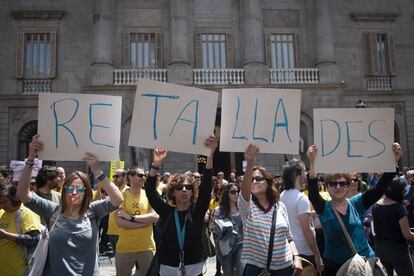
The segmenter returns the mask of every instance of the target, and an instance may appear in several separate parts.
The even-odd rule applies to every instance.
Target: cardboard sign
[[[221,130],[220,139],[220,151],[240,152],[244,152],[248,144],[252,143],[259,147],[261,153],[275,153],[298,154],[299,150],[299,137],[301,94],[301,90],[289,89],[255,89],[246,88],[242,89],[224,89],[222,96]]]
[[[26,158],[25,161],[14,160],[13,159],[10,163],[10,167],[13,171],[13,181],[19,181],[20,177],[22,173],[23,167],[24,169]],[[42,160],[40,160],[36,158],[35,160],[34,158],[34,164],[32,168],[31,178],[32,177],[36,177],[39,171],[42,167]]]
[[[118,169],[124,169],[125,162],[123,161],[117,160],[115,161],[111,161],[110,164],[110,171],[109,180],[110,178],[113,182],[113,177],[115,173]]]
[[[316,160],[316,168],[318,172],[328,173],[341,172],[391,172],[395,171],[395,161],[392,149],[392,145],[394,141],[394,108],[366,108],[362,109],[348,108],[342,109],[314,109],[314,142],[318,148],[318,154]]]
[[[44,143],[44,150],[40,152],[39,156],[44,160],[79,161],[84,157],[85,152],[91,152],[97,155],[101,161],[119,160],[119,151],[121,120],[122,97],[100,95],[56,93],[52,94],[39,94],[38,117],[38,131],[40,138]]]
[[[218,93],[214,92],[190,87],[147,80],[139,80],[136,93],[129,140],[129,146],[134,146],[153,149],[154,148],[162,148],[173,151],[187,153],[209,155],[211,151],[204,146],[204,142],[214,131],[215,120],[217,105]]]

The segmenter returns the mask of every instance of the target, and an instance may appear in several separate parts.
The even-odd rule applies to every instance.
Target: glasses
[[[200,179],[200,176],[194,176],[195,179]]]
[[[69,193],[73,193],[76,188],[76,193],[84,193],[86,189],[86,188],[81,186],[77,186],[67,185],[66,187],[66,191]]]
[[[193,185],[189,184],[179,184],[175,186],[175,190],[180,191],[181,191],[185,188],[188,191],[192,191],[193,189]]]
[[[114,180],[116,178],[122,178],[122,176],[120,175],[115,175],[113,176]]]
[[[341,188],[345,188],[348,187],[348,182],[346,181],[333,181],[328,183],[328,187],[334,189],[332,188],[337,188],[338,184]]]
[[[129,175],[133,176],[137,176],[141,178],[144,178],[145,176],[145,174],[144,173],[130,172]]]
[[[252,182],[257,181],[255,182],[260,182],[265,180],[266,179],[262,176],[255,176],[253,177],[252,178]]]
[[[233,195],[237,194],[240,192],[237,190],[230,190],[229,193]]]
[[[352,178],[351,180],[355,182],[358,182],[358,178]]]

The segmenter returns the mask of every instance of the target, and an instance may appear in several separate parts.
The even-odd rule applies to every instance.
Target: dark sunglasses
[[[137,176],[141,178],[144,178],[145,176],[145,174],[144,173],[130,172],[129,175],[133,176]]]
[[[120,175],[115,175],[113,176],[114,180],[116,178],[122,178],[122,176]]]
[[[233,195],[240,193],[239,192],[238,190],[237,190],[232,190],[228,192]]]
[[[69,193],[73,193],[76,188],[76,193],[84,193],[86,189],[86,188],[81,186],[77,186],[67,185],[66,187],[66,191]]]
[[[345,188],[349,186],[347,185],[349,185],[347,181],[331,181],[333,182],[329,182],[328,185],[329,188],[337,188],[338,184],[341,188]]]
[[[199,179],[201,177],[199,176],[194,176],[195,179]]]
[[[255,176],[253,177],[252,178],[252,182],[257,181],[255,182],[260,182],[265,180],[266,179],[262,176]]]
[[[188,191],[192,191],[193,189],[193,185],[189,184],[179,184],[175,186],[175,190],[180,191],[181,191],[185,188]]]

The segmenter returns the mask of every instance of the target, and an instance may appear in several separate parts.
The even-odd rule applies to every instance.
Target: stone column
[[[316,65],[319,70],[320,83],[339,83],[339,72],[336,63],[335,59],[332,26],[330,15],[330,0],[315,0],[315,20],[316,42]]]
[[[93,31],[93,49],[92,47],[93,58],[92,63],[88,71],[88,81],[90,85],[113,85],[113,57],[114,25],[113,19],[115,7],[114,0],[94,0]]]
[[[240,0],[242,15],[241,17],[242,23],[243,46],[243,66],[245,70],[245,78],[247,84],[264,84],[269,83],[269,72],[268,68],[265,64],[264,39],[263,14],[259,0]]]
[[[192,82],[192,71],[190,59],[190,40],[193,34],[193,33],[190,29],[190,22],[189,15],[191,7],[188,4],[188,0],[170,0],[170,62],[168,68],[168,82],[191,84]]]

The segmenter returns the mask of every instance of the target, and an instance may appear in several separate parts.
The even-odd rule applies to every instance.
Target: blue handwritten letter
[[[322,157],[332,154],[338,147],[340,143],[341,139],[341,129],[339,124],[337,121],[330,119],[325,119],[320,121],[321,127],[321,153]],[[337,143],[333,149],[328,153],[325,153],[324,136],[324,129],[323,124],[325,122],[330,122],[334,123],[337,128],[338,137],[337,139]]]
[[[236,118],[235,126],[233,130],[233,131],[232,139],[236,139],[247,140],[249,139],[245,136],[235,136],[235,134],[238,124],[239,119],[240,105],[240,98],[241,97],[237,96],[237,107],[236,116],[235,120]]]
[[[172,129],[171,128],[170,137],[175,128],[177,123],[179,120],[192,123],[194,124],[193,131],[193,137],[192,142],[194,146],[196,144],[196,140],[198,124],[198,119],[199,101],[197,100],[192,100],[183,108],[176,120]],[[181,117],[181,116],[183,113],[192,103],[195,103],[196,106],[194,114],[194,121],[188,119],[182,118]]]
[[[283,101],[283,99],[279,99],[276,109],[274,119],[274,126],[272,139],[272,143],[274,143],[276,135],[276,129],[279,127],[284,127],[286,131],[286,133],[290,143],[292,143],[289,133],[288,124],[289,126],[286,110]],[[280,123],[279,124],[277,119],[278,117],[279,107],[282,109],[283,113],[284,121]]]
[[[372,131],[372,126],[377,122],[387,122],[384,120],[375,120],[370,123],[368,128],[369,130],[369,135],[372,139],[376,141],[382,145],[382,151],[381,151],[378,153],[367,157],[367,158],[371,158],[376,157],[380,155],[384,152],[385,152],[385,148],[386,148],[384,143],[382,142],[377,138],[373,136]]]
[[[354,142],[358,142],[363,143],[366,141],[360,140],[352,140],[350,136],[350,133],[349,124],[356,123],[362,123],[362,121],[345,121],[344,124],[345,122],[347,133],[347,156],[350,157],[363,157],[363,155],[359,154],[351,154],[351,143]]]
[[[93,111],[93,106],[112,106],[112,104],[102,103],[94,103],[89,105],[89,121],[90,125],[89,132],[89,138],[92,143],[98,145],[114,148],[114,146],[109,145],[101,143],[95,142],[92,136],[92,131],[93,127],[97,127],[110,129],[109,128],[111,127],[101,125],[93,124],[93,119],[92,115]]]
[[[79,147],[75,136],[73,132],[65,125],[72,121],[76,115],[79,108],[79,101],[75,99],[71,98],[66,98],[53,102],[51,106],[50,107],[53,111],[54,116],[55,120],[55,129],[56,149],[58,148],[59,144],[59,127],[62,127],[67,130],[72,137],[76,147]],[[63,102],[64,101],[72,101],[75,105],[75,109],[73,114],[72,117],[65,122],[61,123],[58,122],[58,113],[56,107],[57,103]]]
[[[159,98],[176,99],[180,98],[178,97],[180,96],[170,96],[155,94],[142,94],[142,96],[149,97],[154,97],[154,107],[153,126],[153,136],[156,141],[157,139],[157,120],[158,104]]]
[[[256,125],[257,115],[258,102],[258,98],[256,98],[255,107],[254,117],[253,126],[253,136],[252,134],[253,140],[258,140],[266,142],[268,142],[268,140],[262,137],[256,137],[255,134]]]

